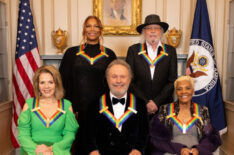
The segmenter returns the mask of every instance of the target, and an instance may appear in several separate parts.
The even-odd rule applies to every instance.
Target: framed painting
[[[97,16],[101,20],[104,27],[104,35],[136,35],[139,33],[136,31],[136,27],[141,24],[142,16],[142,0],[93,0],[93,15]]]

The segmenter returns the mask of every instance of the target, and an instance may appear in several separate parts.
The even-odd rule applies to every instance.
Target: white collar
[[[112,103],[112,99],[113,97],[117,98],[119,97],[117,97],[113,94],[112,94],[110,90],[110,98]],[[125,104],[126,102],[127,96],[127,92],[120,98],[125,98]]]
[[[161,40],[159,40],[156,50],[157,52],[158,47],[161,47],[159,46],[163,47],[162,44]],[[152,50],[152,46],[146,41],[146,43],[147,47],[151,47]]]

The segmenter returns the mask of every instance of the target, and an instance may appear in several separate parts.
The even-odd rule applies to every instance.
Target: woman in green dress
[[[75,137],[76,132],[79,127],[72,110],[71,102],[65,99],[63,99],[64,91],[59,71],[53,66],[41,66],[35,73],[33,79],[33,83],[35,98],[31,98],[27,100],[25,104],[18,120],[18,138],[21,146],[20,155],[29,154],[41,154],[58,155],[62,154],[64,155],[71,154],[70,149]]]

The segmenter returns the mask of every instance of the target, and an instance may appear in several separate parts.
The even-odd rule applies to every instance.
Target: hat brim
[[[138,33],[141,33],[143,28],[148,25],[156,24],[161,26],[163,28],[164,32],[166,32],[169,26],[167,23],[163,22],[154,22],[156,23],[151,23],[139,25],[136,29]]]

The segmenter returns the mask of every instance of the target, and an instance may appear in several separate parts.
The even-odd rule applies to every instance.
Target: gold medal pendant
[[[119,128],[119,120],[117,118],[116,123],[116,128]]]
[[[46,127],[49,128],[50,119],[48,118],[47,117],[46,123]]]
[[[93,56],[90,60],[90,64],[93,65],[93,59],[94,61]]]

